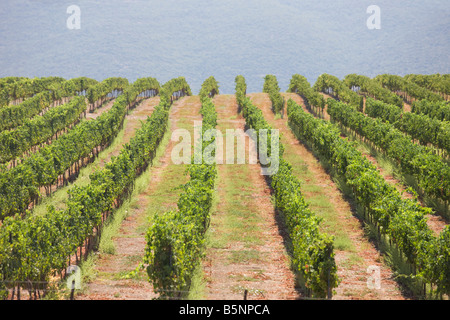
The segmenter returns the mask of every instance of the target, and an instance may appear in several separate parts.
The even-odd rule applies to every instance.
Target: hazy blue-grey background
[[[240,73],[246,77],[249,92],[261,92],[264,75],[271,73],[277,76],[282,90],[286,90],[292,73],[304,74],[312,84],[321,73],[331,73],[341,78],[350,73],[358,73],[372,76],[383,73],[403,74],[412,73],[449,73],[450,0],[399,1],[375,0],[220,0],[113,0],[109,1],[0,0],[0,76],[60,76],[67,78],[86,76],[100,80],[112,76],[123,76],[132,81],[140,77],[155,76],[161,83],[178,76],[185,76],[196,94],[204,79],[213,74],[220,83],[222,93],[234,93],[234,77]],[[381,9],[381,30],[370,30],[366,27],[367,7],[376,3]],[[70,30],[66,27],[67,9],[71,4],[81,7],[81,30]]]

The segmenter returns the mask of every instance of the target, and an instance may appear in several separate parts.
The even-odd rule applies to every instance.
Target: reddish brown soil
[[[143,100],[133,109],[129,111],[129,114],[125,117],[126,124],[124,124],[124,136],[121,144],[116,147],[106,158],[101,160],[101,166],[110,161],[111,157],[118,155],[123,146],[128,143],[135,134],[136,130],[141,127],[141,121],[145,121],[151,115],[153,111],[155,106],[159,104],[160,99],[159,96]]]
[[[89,104],[87,104],[86,120],[87,119],[95,119],[103,113],[106,112],[111,109],[116,99],[113,98],[108,101],[107,101],[101,106],[95,110],[91,114],[89,111]]]

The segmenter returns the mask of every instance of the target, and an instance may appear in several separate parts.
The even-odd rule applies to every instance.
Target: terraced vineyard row
[[[328,74],[321,75],[312,88],[304,76],[294,74],[287,93],[282,93],[275,75],[266,75],[261,93],[248,93],[245,77],[235,77],[235,93],[220,94],[220,85],[213,76],[205,79],[198,95],[193,96],[188,83],[183,77],[173,79],[161,86],[155,78],[141,78],[130,84],[125,78],[108,78],[101,82],[85,78],[69,79],[51,78],[35,81],[19,78],[5,78],[0,82],[3,98],[0,143],[2,165],[0,169],[0,292],[3,299],[23,299],[25,290],[30,299],[48,298],[65,299],[64,281],[71,277],[66,268],[77,264],[87,275],[76,298],[235,299],[242,296],[258,299],[414,299],[418,298],[447,299],[450,292],[450,227],[444,223],[437,233],[426,221],[433,210],[413,197],[406,197],[382,174],[378,163],[359,150],[358,143],[345,136],[349,133],[389,157],[407,174],[415,177],[421,192],[449,206],[450,174],[447,159],[413,140],[447,149],[446,76],[431,77],[382,75],[372,78],[350,74],[343,80]],[[380,287],[370,286],[372,268],[380,271]],[[410,112],[404,108],[405,103],[413,105]]]
[[[46,214],[38,216],[29,214],[23,218],[17,217],[4,219],[0,231],[1,262],[2,280],[13,285],[17,284],[18,288],[25,287],[27,283],[31,283],[33,287],[28,289],[35,292],[40,289],[45,289],[50,277],[53,272],[62,273],[67,266],[69,257],[77,251],[88,238],[89,248],[94,244],[94,239],[98,238],[101,232],[101,225],[113,208],[120,206],[123,200],[132,189],[135,177],[151,162],[154,152],[166,128],[167,110],[170,106],[173,92],[184,92],[189,93],[189,89],[183,79],[176,79],[166,84],[161,93],[161,102],[157,109],[137,133],[135,137],[123,150],[117,157],[112,159],[103,170],[95,173],[91,178],[91,184],[84,187],[71,190],[66,210],[57,210],[51,207]],[[137,87],[129,86],[127,95],[122,95],[105,117],[115,117],[117,131],[127,111],[128,103],[133,101],[142,91],[139,81]],[[96,123],[90,120],[87,124]],[[10,266],[21,266],[19,269]]]

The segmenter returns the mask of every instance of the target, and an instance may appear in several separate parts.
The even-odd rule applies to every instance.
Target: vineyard
[[[294,73],[286,91],[281,90],[275,75],[264,76],[261,92],[248,93],[245,76],[235,76],[235,93],[223,95],[214,76],[205,79],[198,94],[192,92],[187,80],[183,76],[163,83],[151,77],[129,82],[127,78],[113,77],[100,81],[84,77],[67,80],[59,77],[36,78],[8,77],[0,79],[0,300],[48,300],[180,299],[209,300],[235,299],[270,300],[323,299],[346,300],[448,300],[450,295],[450,75],[379,75],[373,78],[351,73],[342,79],[323,73],[312,86],[304,76]]]

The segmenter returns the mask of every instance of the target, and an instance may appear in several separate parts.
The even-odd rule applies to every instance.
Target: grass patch
[[[208,245],[213,248],[225,248],[229,242],[242,242],[245,247],[262,244],[260,223],[261,219],[258,214],[258,209],[252,200],[254,192],[248,178],[249,172],[248,165],[218,165],[219,173],[218,178],[221,184],[216,185],[221,189],[217,191],[218,195],[218,202],[212,215],[211,228],[214,232],[209,239]]]
[[[191,280],[191,284],[187,298],[189,300],[200,300],[204,299],[205,295],[207,282],[203,271],[201,263],[198,263]]]
[[[260,252],[256,250],[239,250],[235,251],[232,251],[231,254],[228,259],[229,259],[230,263],[237,264],[247,264],[253,262],[257,262],[261,260],[261,252]]]
[[[239,282],[243,281],[244,282],[255,282],[260,281],[260,279],[263,275],[263,271],[261,270],[255,270],[251,275],[243,274],[233,274],[228,276],[233,279],[234,279]]]
[[[351,252],[355,251],[355,248],[351,241],[348,237],[342,236],[338,236],[340,237],[336,237],[334,241],[334,248],[337,250],[339,250]]]
[[[345,266],[351,267],[361,265],[364,263],[364,259],[362,257],[355,253],[350,253],[344,263]]]

